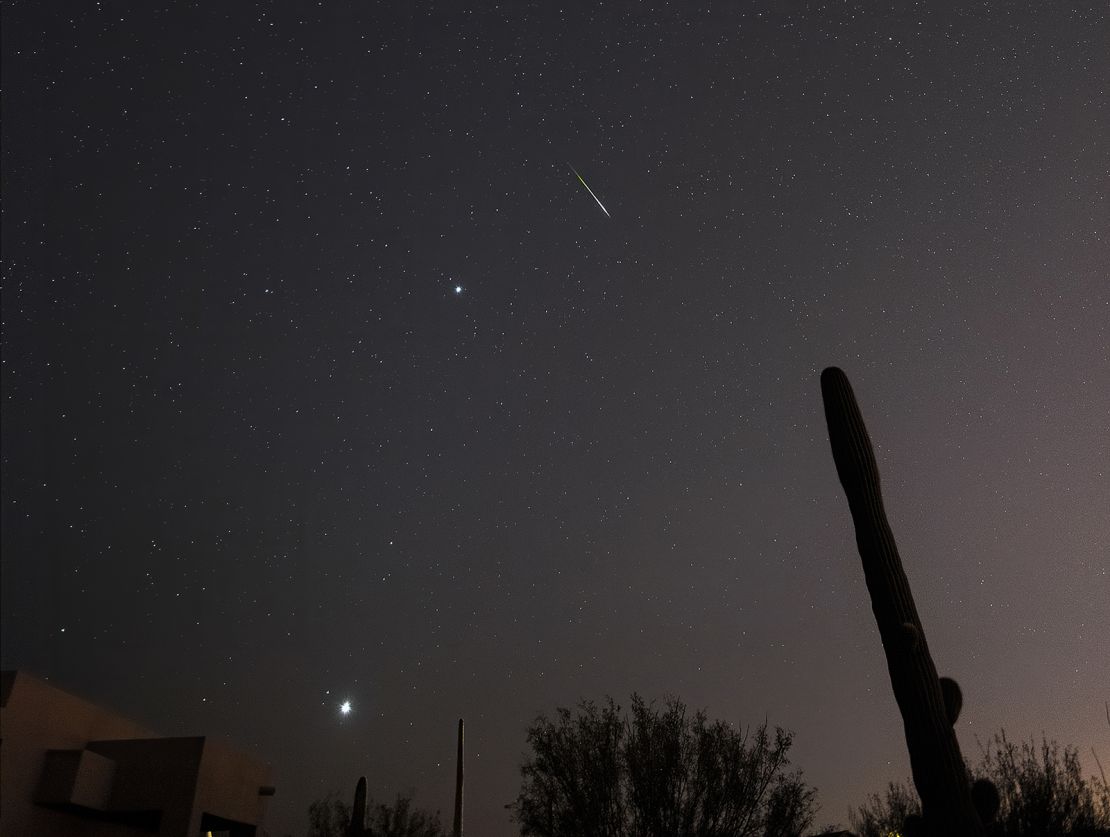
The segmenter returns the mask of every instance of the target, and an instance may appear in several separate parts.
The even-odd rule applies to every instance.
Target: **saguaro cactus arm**
[[[941,687],[883,504],[879,475],[871,442],[849,381],[841,369],[833,367],[822,372],[821,385],[831,447],[839,478],[848,500],[865,577],[886,658],[893,691],[903,719],[914,782],[922,803],[924,826],[930,834],[975,837],[986,833],[973,805],[969,779],[952,726],[959,709],[958,689],[953,681]]]

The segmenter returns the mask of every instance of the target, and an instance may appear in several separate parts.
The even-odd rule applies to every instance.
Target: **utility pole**
[[[463,829],[463,794],[464,772],[464,724],[463,719],[459,719],[458,726],[457,757],[456,790],[452,837],[462,837]]]

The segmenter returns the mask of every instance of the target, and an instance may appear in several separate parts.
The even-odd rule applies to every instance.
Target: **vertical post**
[[[459,719],[458,726],[457,755],[456,788],[453,829],[452,833],[453,837],[462,837],[463,827],[463,794],[464,772],[464,724],[463,719]]]

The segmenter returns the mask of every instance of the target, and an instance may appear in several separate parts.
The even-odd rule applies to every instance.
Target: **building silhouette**
[[[248,837],[259,835],[267,798],[273,794],[268,766],[210,737],[161,737],[133,722],[20,670],[0,673],[0,837],[126,837],[151,834],[166,837]]]

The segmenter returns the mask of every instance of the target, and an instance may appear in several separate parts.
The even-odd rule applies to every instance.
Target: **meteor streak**
[[[578,180],[587,190],[591,196],[606,215],[607,217],[611,218],[611,215],[594,193],[582,177],[573,166],[570,166],[571,171],[574,173]]]

